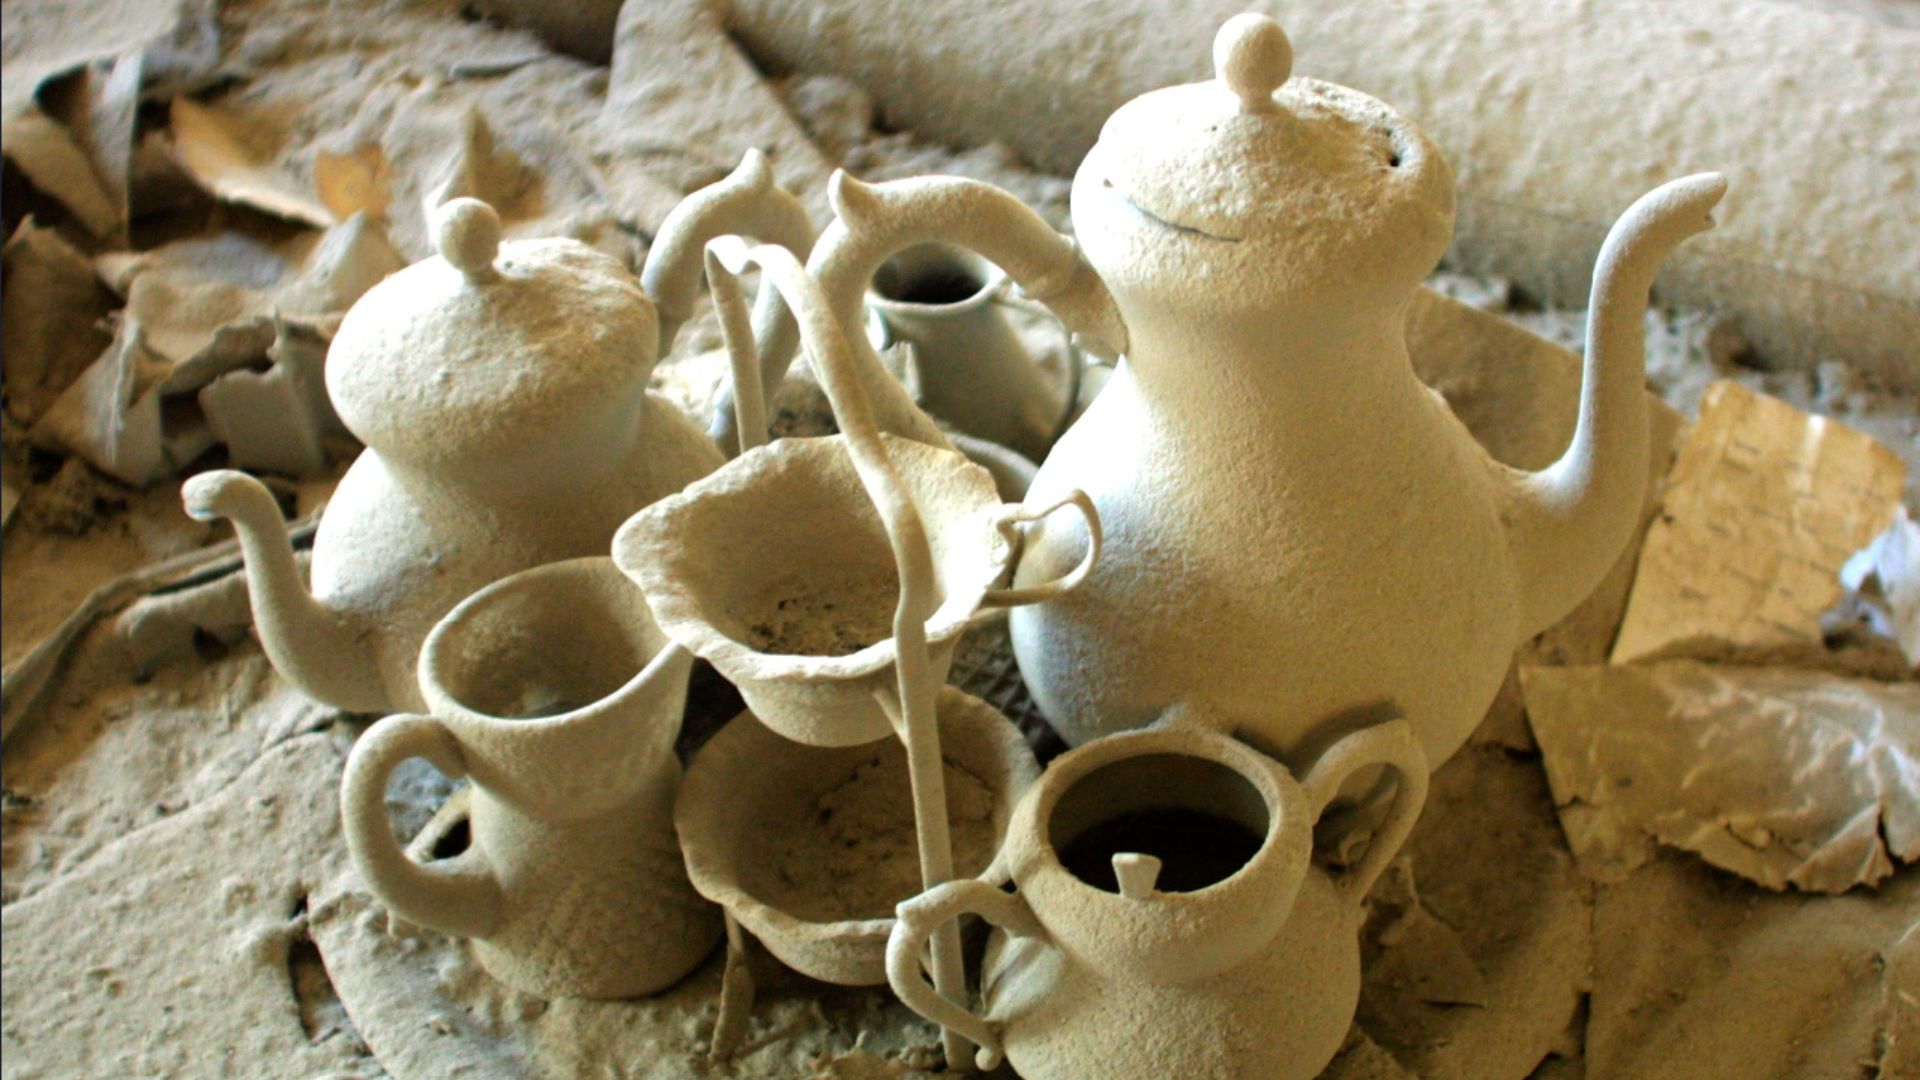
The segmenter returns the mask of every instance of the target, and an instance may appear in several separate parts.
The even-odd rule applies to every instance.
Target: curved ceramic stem
[[[1360,863],[1344,872],[1335,883],[1347,900],[1357,907],[1407,841],[1427,798],[1429,765],[1409,721],[1398,719],[1353,732],[1328,749],[1301,783],[1317,819],[1338,794],[1345,779],[1363,767],[1381,765],[1396,773],[1397,783],[1392,804]]]
[[[1664,259],[1684,240],[1712,226],[1710,212],[1726,191],[1725,177],[1706,172],[1670,182],[1639,198],[1608,233],[1597,262],[1591,292],[1579,417],[1570,447],[1557,462],[1540,472],[1521,475],[1511,543],[1524,596],[1520,630],[1524,641],[1561,618],[1587,595],[1617,559],[1638,521],[1648,473],[1648,426],[1644,384],[1644,315],[1653,281]]]
[[[766,444],[768,433],[764,395],[760,384],[758,354],[744,297],[737,278],[728,270],[715,252],[708,250],[705,255],[709,288],[719,319],[723,342],[729,354],[733,406],[739,453]],[[761,295],[778,295],[776,290],[768,289]]]
[[[1044,929],[1024,900],[977,879],[947,883],[896,906],[896,925],[888,941],[886,964],[889,984],[901,1001],[925,1018],[948,1029],[958,1031],[980,1046],[975,1062],[982,1071],[996,1069],[1005,1055],[999,1029],[949,998],[931,991],[921,973],[921,963],[930,937],[943,928],[954,928],[960,915],[976,914],[1018,936],[1044,937]],[[950,1056],[949,1067],[959,1064]]]
[[[483,938],[497,930],[502,916],[502,893],[478,845],[473,845],[456,858],[424,864],[413,861],[394,839],[386,812],[385,788],[394,769],[407,758],[422,757],[450,778],[465,775],[464,760],[456,740],[431,716],[397,715],[379,721],[358,739],[348,759],[341,785],[342,822],[349,852],[373,893],[395,914],[412,923],[462,937]]]
[[[804,258],[816,236],[803,204],[776,183],[764,155],[752,148],[729,176],[688,196],[670,212],[657,233],[641,273],[642,288],[655,305],[659,320],[659,357],[666,356],[680,328],[694,313],[706,244],[724,234],[745,235],[792,250]],[[790,355],[794,347],[794,325],[776,295],[766,289],[756,307],[755,318],[764,348],[777,348]]]
[[[1017,524],[1036,521],[1070,505],[1080,512],[1088,531],[1088,548],[1082,559],[1072,570],[1058,578],[1031,586],[988,590],[982,600],[983,606],[1008,607],[1044,602],[1070,592],[1085,580],[1098,560],[1103,541],[1100,519],[1090,498],[1083,490],[1075,489],[1060,499],[1044,507],[1032,508],[1021,505],[1008,508],[996,522],[996,528],[1017,546],[1019,539]]]
[[[187,513],[198,521],[229,519],[234,525],[248,575],[249,600],[258,636],[274,667],[307,694],[349,712],[378,712],[390,707],[374,661],[358,629],[314,599],[301,577],[284,520],[272,494],[257,479],[236,470],[217,470],[193,476],[182,485],[182,498]]]
[[[923,242],[942,242],[973,250],[1002,268],[1027,293],[1042,302],[1071,329],[1098,340],[1116,352],[1124,350],[1127,336],[1116,305],[1070,239],[1060,234],[1014,196],[992,185],[961,178],[927,177],[869,186],[838,170],[829,183],[829,197],[837,216],[821,236],[808,263],[841,327],[860,327],[866,290],[879,266],[896,251]],[[859,372],[888,429],[946,449],[950,443],[883,368],[863,334],[850,342],[863,359]],[[769,396],[777,390],[791,360],[792,350],[762,336],[763,390]]]
[[[822,298],[818,285],[791,251],[764,244],[744,252],[714,249],[725,268],[738,274],[748,261],[761,266],[767,291],[777,291],[794,314],[864,488],[879,512],[898,570],[900,594],[893,621],[897,683],[892,701],[884,690],[875,692],[903,738],[908,759],[923,883],[927,889],[952,879],[953,870],[936,705],[937,684],[933,681],[925,625],[938,604],[931,548],[921,516],[886,450],[845,334]],[[966,993],[957,930],[936,941],[934,959],[936,986],[955,1000]],[[944,1034],[950,1060],[965,1060],[965,1048],[950,1031]],[[891,385],[876,359],[871,368]]]

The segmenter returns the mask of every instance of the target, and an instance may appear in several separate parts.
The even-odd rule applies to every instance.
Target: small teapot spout
[[[194,476],[183,485],[182,496],[188,515],[200,521],[232,520],[247,568],[250,599],[257,633],[271,662],[281,674],[318,700],[351,712],[378,712],[388,708],[380,680],[363,638],[343,619],[313,597],[301,579],[284,520],[270,492],[257,479],[235,470],[218,470]]]
[[[1596,263],[1591,294],[1578,422],[1570,446],[1559,460],[1541,472],[1518,474],[1509,539],[1522,592],[1521,637],[1522,642],[1564,617],[1601,582],[1633,532],[1645,492],[1649,463],[1643,318],[1655,276],[1666,257],[1686,239],[1712,226],[1710,212],[1727,190],[1724,175],[1703,173],[1672,181],[1644,195],[1625,212],[1609,232]]]
[[[1154,892],[1163,864],[1159,858],[1146,854],[1121,852],[1114,854],[1111,860],[1121,894],[1129,900],[1142,901],[1150,898]]]

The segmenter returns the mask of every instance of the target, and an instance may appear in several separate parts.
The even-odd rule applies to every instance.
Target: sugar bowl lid
[[[501,221],[490,205],[461,197],[444,204],[432,217],[432,236],[437,253],[387,278],[365,294],[345,315],[329,351],[325,376],[328,392],[343,422],[362,442],[388,456],[441,462],[478,453],[503,452],[546,436],[562,437],[570,427],[642,392],[658,349],[658,317],[633,275],[616,259],[569,238],[503,241]]]

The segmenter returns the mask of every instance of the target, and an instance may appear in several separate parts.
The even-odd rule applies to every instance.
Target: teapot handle
[[[972,250],[1000,266],[1028,294],[1046,306],[1072,330],[1096,340],[1113,352],[1124,351],[1126,335],[1116,304],[1074,244],[1012,194],[983,182],[953,177],[921,177],[869,186],[839,170],[829,182],[829,199],[837,216],[820,236],[807,263],[836,321],[850,331],[865,327],[864,300],[874,274],[889,256],[915,244],[937,241]],[[882,429],[942,448],[951,448],[951,442],[888,373],[863,332],[848,334],[860,377],[872,401]],[[763,397],[772,398],[792,361],[794,343],[759,335]]]
[[[657,360],[665,358],[681,326],[694,314],[707,242],[722,235],[741,234],[790,249],[804,259],[816,238],[812,223],[800,201],[777,183],[764,153],[750,148],[730,175],[689,195],[668,214],[658,229],[641,272],[642,290],[655,306],[659,324]],[[796,326],[777,296],[768,291],[761,294],[753,316],[765,346],[787,355],[796,343]]]
[[[963,1035],[978,1045],[975,1064],[984,1072],[997,1068],[1004,1056],[1000,1026],[941,996],[920,972],[930,937],[941,925],[964,914],[975,914],[1019,937],[1043,937],[1046,931],[1023,899],[976,878],[945,883],[896,906],[896,922],[887,944],[886,963],[889,984],[901,1001],[927,1020]]]
[[[981,601],[984,607],[1012,607],[1051,600],[1071,591],[1082,583],[1092,570],[1100,555],[1103,537],[1099,515],[1090,498],[1083,490],[1075,489],[1053,503],[1037,508],[1021,504],[1003,508],[995,524],[1001,533],[1017,544],[1020,539],[1016,529],[1017,524],[1038,521],[1068,506],[1078,510],[1088,530],[1087,550],[1078,564],[1066,574],[1048,581],[1026,587],[989,589]]]
[[[466,774],[464,758],[457,741],[435,717],[419,715],[397,715],[383,719],[362,734],[350,753],[342,778],[341,801],[343,827],[349,852],[371,891],[401,919],[457,936],[482,939],[497,930],[503,915],[503,894],[481,847],[475,843],[455,858],[423,864],[412,859],[394,839],[386,812],[385,791],[393,770],[406,759],[422,757],[451,778]]]
[[[1429,779],[1429,764],[1408,720],[1400,718],[1353,732],[1327,750],[1301,783],[1317,819],[1338,794],[1344,781],[1357,770],[1372,765],[1384,766],[1398,775],[1392,804],[1361,861],[1341,874],[1335,883],[1348,900],[1358,906],[1405,843],[1426,801]]]

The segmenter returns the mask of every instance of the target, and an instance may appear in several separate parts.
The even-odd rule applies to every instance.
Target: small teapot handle
[[[1350,902],[1357,905],[1366,897],[1381,874],[1404,845],[1426,802],[1429,780],[1428,762],[1410,723],[1402,717],[1360,730],[1341,739],[1324,753],[1301,783],[1317,819],[1339,792],[1344,781],[1357,770],[1372,765],[1382,765],[1396,773],[1398,782],[1391,806],[1360,863],[1346,870],[1335,883]]]
[[[888,942],[886,964],[889,984],[901,1001],[927,1020],[963,1035],[978,1045],[975,1064],[984,1072],[997,1068],[1004,1056],[1000,1027],[940,995],[922,974],[922,958],[926,955],[929,939],[941,925],[964,914],[976,914],[1020,937],[1045,937],[1044,928],[1023,899],[976,878],[945,883],[896,906],[896,922]]]
[[[1023,503],[1003,507],[995,523],[997,530],[1017,545],[1020,539],[1016,525],[1040,520],[1068,507],[1076,509],[1084,520],[1088,533],[1087,551],[1077,565],[1066,574],[1048,581],[1024,587],[988,589],[981,603],[987,607],[1013,607],[1051,600],[1070,592],[1085,580],[1098,560],[1103,542],[1101,521],[1090,497],[1083,490],[1075,489],[1059,499],[1043,507],[1031,507]]]
[[[641,273],[642,289],[655,306],[659,322],[658,359],[664,359],[682,325],[694,314],[706,246],[713,238],[730,234],[745,235],[790,249],[804,260],[816,237],[806,211],[798,199],[778,184],[763,152],[750,148],[730,175],[689,195],[668,214],[657,231]],[[775,294],[763,293],[755,313],[756,325],[768,346],[789,355],[796,341],[794,323]]]
[[[341,800],[343,827],[349,852],[371,891],[401,919],[457,936],[483,939],[497,930],[503,915],[503,894],[480,846],[475,844],[454,858],[428,863],[415,862],[395,840],[387,817],[385,791],[393,770],[404,760],[421,757],[451,778],[466,775],[464,757],[457,742],[436,717],[398,714],[379,721],[359,737],[350,754],[342,777]]]

